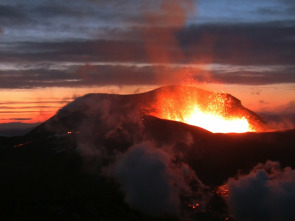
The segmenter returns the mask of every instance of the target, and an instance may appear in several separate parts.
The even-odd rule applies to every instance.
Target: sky
[[[61,107],[75,98],[88,93],[140,93],[163,85],[176,84],[190,84],[213,91],[230,93],[242,101],[243,105],[254,111],[276,113],[295,113],[295,0],[209,0],[104,0],[0,0],[0,123],[20,122],[27,123],[41,122],[52,116]]]

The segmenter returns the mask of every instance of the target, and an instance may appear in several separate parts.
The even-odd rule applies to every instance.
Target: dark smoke
[[[281,169],[278,162],[267,161],[265,164],[260,163],[255,167],[253,169],[248,175],[240,176],[236,179],[231,178],[227,182],[230,192],[227,202],[230,210],[235,218],[242,221],[247,220],[255,221],[268,220],[294,220],[295,214],[295,171],[288,167]]]

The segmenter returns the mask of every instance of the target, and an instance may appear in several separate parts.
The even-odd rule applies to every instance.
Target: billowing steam
[[[144,144],[136,145],[130,149],[116,167],[114,173],[115,177],[122,186],[123,190],[125,193],[125,201],[132,207],[146,214],[152,215],[167,214],[173,214],[178,213],[180,206],[180,201],[179,196],[180,192],[190,192],[190,188],[185,182],[185,176],[189,176],[187,168],[172,168],[170,156],[161,150],[150,147],[150,144]]]
[[[187,197],[197,197],[200,203],[206,195],[202,192],[205,187],[199,180],[192,169],[186,164],[182,162],[175,162],[173,155],[168,153],[164,149],[156,147],[152,142],[144,142],[130,147],[130,149],[119,158],[113,167],[111,172],[113,177],[120,184],[125,196],[125,200],[131,208],[135,209],[145,214],[153,216],[179,215],[183,204],[180,198]]]
[[[230,178],[227,183],[230,194],[226,199],[230,210],[234,217],[238,220],[253,220],[251,221],[260,220],[294,220],[295,214],[295,171],[288,167],[281,169],[278,162],[267,161],[265,164],[260,163],[255,167],[253,169],[248,175],[240,176],[236,179]]]

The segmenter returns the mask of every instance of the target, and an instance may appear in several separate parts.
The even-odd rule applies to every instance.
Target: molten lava
[[[226,184],[224,185],[219,186],[216,190],[216,194],[224,198],[229,197],[229,186]]]
[[[197,204],[188,204],[188,207],[190,207],[195,210],[196,209],[200,206],[199,203],[195,203]]]
[[[214,93],[199,89],[187,87],[178,87],[174,90],[163,90],[158,94],[155,111],[151,115],[164,119],[182,122],[203,128],[214,133],[241,133],[245,132],[256,131],[256,127],[249,122],[248,110],[242,106],[239,100],[230,95],[222,93]]]
[[[191,112],[191,113],[185,115],[184,114],[182,119],[170,119],[173,120],[178,121],[204,128],[212,132],[216,133],[220,132],[221,133],[227,133],[232,132],[241,133],[245,132],[252,131],[249,124],[247,119],[245,117],[239,118],[233,117],[229,117],[225,118],[225,117],[215,112],[207,112],[203,111],[197,106],[195,106]]]

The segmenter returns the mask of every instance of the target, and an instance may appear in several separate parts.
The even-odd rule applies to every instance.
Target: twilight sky
[[[24,122],[33,122],[42,121],[53,115],[57,109],[78,96],[91,92],[105,92],[128,93],[141,92],[160,85],[193,82],[198,86],[206,89],[228,92],[239,98],[246,107],[255,111],[295,113],[295,0],[198,0],[80,0],[0,0],[0,123],[19,121]]]

